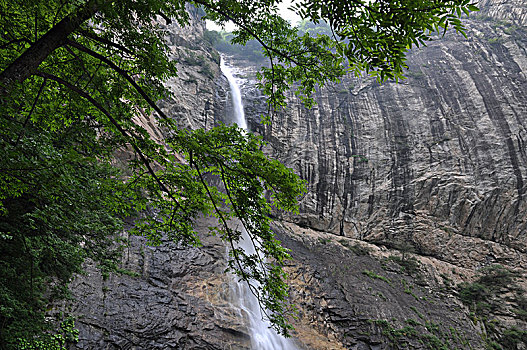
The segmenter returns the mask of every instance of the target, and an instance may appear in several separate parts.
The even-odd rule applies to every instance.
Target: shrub
[[[409,275],[414,275],[418,273],[420,265],[418,261],[413,257],[404,256],[402,257],[392,255],[387,258],[401,266],[403,272]]]

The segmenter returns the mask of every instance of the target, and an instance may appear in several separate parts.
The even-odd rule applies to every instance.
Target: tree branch
[[[90,95],[76,86],[59,77],[50,74],[45,72],[37,71],[36,75],[45,78],[55,81],[73,91],[85,99],[102,112],[121,134],[129,140],[132,147],[139,157],[147,169],[149,174],[155,179],[161,191],[165,192],[175,204],[182,209],[180,204],[174,197],[172,193],[159,178],[151,166],[149,161],[140,148],[134,141],[134,139],[119,123],[111,114],[109,111]]]
[[[222,15],[224,17],[231,21],[238,26],[248,33],[256,40],[257,40],[268,53],[272,52],[293,63],[299,66],[302,66],[302,64],[290,56],[266,44],[253,30],[236,19],[228,14],[227,12],[223,10],[213,6],[207,2],[202,0],[194,0],[194,2]]]
[[[206,182],[205,181],[203,176],[199,167],[193,160],[192,152],[190,152],[190,157],[189,162],[191,167],[194,167],[197,171],[200,181],[204,187],[211,202],[213,204],[214,210],[218,216],[227,233],[228,242],[233,250],[235,250],[233,239],[230,227],[228,225],[227,221],[222,213],[218,207],[210,190]],[[239,270],[243,272],[242,266],[236,256],[236,260]]]
[[[36,106],[38,100],[40,96],[47,81],[47,80],[48,79],[44,78],[37,95],[33,103],[30,111],[23,125],[24,128],[27,124]]]
[[[9,88],[15,84],[24,82],[28,78],[35,73],[42,62],[55,50],[66,42],[68,36],[73,32],[84,22],[90,18],[96,13],[105,5],[111,1],[108,0],[91,0],[77,11],[70,14],[61,20],[58,24],[54,26],[36,42],[25,51],[2,72],[0,74],[0,97],[7,95]]]
[[[31,41],[26,38],[22,38],[20,39],[14,39],[4,44],[0,45],[0,49],[4,49],[8,47],[13,44],[23,42],[30,43],[31,45]]]
[[[105,63],[111,68],[126,79],[138,92],[145,100],[158,114],[161,118],[168,122],[172,122],[170,118],[162,111],[148,95],[135,81],[128,73],[106,57],[84,46],[79,43],[72,40],[68,40],[67,44],[91,56],[100,60]]]
[[[106,45],[111,46],[118,49],[131,55],[133,55],[133,52],[126,47],[124,46],[111,41],[111,40],[105,38],[97,35],[97,34],[89,32],[88,30],[81,29],[76,32],[80,34],[80,35]]]
[[[47,80],[48,79],[44,78],[36,97],[32,105],[31,109],[22,126],[24,129],[20,135],[18,137],[15,143],[15,145],[17,145],[24,134],[25,132],[25,128],[30,119],[33,112],[39,99]]]
[[[200,181],[205,188],[206,192],[212,203],[215,211],[222,224],[226,231],[229,244],[233,252],[235,261],[241,274],[247,285],[250,291],[256,298],[262,312],[268,319],[270,318],[266,310],[261,301],[260,294],[258,290],[255,286],[251,284],[242,265],[236,249],[234,245],[232,234],[232,229],[228,225],[227,221],[218,207],[214,198],[210,191],[208,186],[205,181],[203,175],[200,170],[199,165],[193,161],[192,153],[190,153],[190,166],[193,167],[197,170]],[[244,227],[246,227],[242,220],[241,216],[237,215],[241,222]],[[260,264],[263,264],[261,257],[257,254]],[[264,267],[262,267],[263,272],[267,277],[267,272]],[[223,176],[223,170],[222,172],[222,180],[226,186],[225,179]],[[249,236],[253,245],[256,246],[250,235]],[[236,213],[237,213],[236,208],[233,207]]]
[[[243,228],[246,230],[249,237],[253,246],[254,246],[257,258],[266,278],[267,278],[267,272],[265,269],[263,260],[261,257],[257,248],[257,245],[252,236],[249,230],[247,230],[247,226],[243,217],[239,211],[237,206],[234,204],[235,202],[232,197],[229,184],[225,176],[225,171],[221,163],[217,163],[220,168],[222,182],[224,183],[226,193],[230,201],[235,214],[239,219],[242,224]]]
[[[170,25],[172,22],[172,20],[162,12],[159,12],[159,15],[165,20],[166,24],[166,25]]]

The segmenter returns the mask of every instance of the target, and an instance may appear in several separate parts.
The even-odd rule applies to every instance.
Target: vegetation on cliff
[[[176,21],[183,27],[190,19],[184,1],[109,1],[105,0],[71,1],[0,1],[0,99],[1,103],[0,212],[0,344],[7,347],[40,346],[36,337],[49,327],[43,312],[54,300],[67,294],[67,283],[87,257],[98,261],[104,270],[114,268],[119,245],[114,239],[128,216],[138,217],[132,232],[146,236],[155,245],[163,235],[188,244],[200,244],[192,226],[194,219],[201,214],[217,216],[220,225],[213,230],[233,247],[241,233],[226,224],[230,218],[238,217],[251,236],[261,247],[257,254],[248,256],[238,249],[232,249],[230,267],[244,279],[258,281],[263,288],[254,291],[277,329],[286,335],[290,326],[287,321],[287,289],[282,265],[288,254],[274,237],[269,227],[270,206],[295,211],[297,197],[303,192],[303,183],[289,169],[262,154],[260,140],[233,127],[220,126],[209,131],[180,131],[172,119],[161,111],[155,102],[168,96],[162,81],[177,75],[159,21]],[[231,0],[190,2],[205,9],[207,18],[220,23],[230,20],[239,26],[231,40],[242,45],[255,38],[272,64],[261,72],[261,88],[270,98],[271,108],[284,105],[284,91],[299,81],[298,95],[309,105],[315,85],[337,80],[349,71],[371,73],[381,80],[401,77],[406,49],[431,39],[434,31],[451,26],[462,31],[460,15],[475,9],[467,0],[431,1],[299,1],[295,8],[305,19],[329,22],[334,36],[301,34],[277,15],[276,1]],[[156,142],[133,118],[139,112],[155,115],[167,138],[162,144]],[[119,151],[131,155],[125,167],[115,167],[114,158]],[[215,174],[222,182],[217,186],[206,181],[206,174]],[[181,163],[176,153],[185,157]]]

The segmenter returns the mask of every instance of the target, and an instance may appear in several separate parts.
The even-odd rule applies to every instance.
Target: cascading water
[[[232,101],[234,110],[234,118],[233,122],[237,124],[241,129],[247,130],[247,124],[245,118],[244,109],[241,94],[240,88],[236,80],[233,75],[230,67],[226,66],[222,56],[220,63],[220,68],[222,72],[228,80],[232,97]]]
[[[259,304],[257,299],[250,291],[246,283],[242,281],[238,282],[233,278],[231,287],[240,304],[241,311],[247,318],[249,322],[249,327],[252,349],[255,350],[293,350],[298,349],[291,340],[285,338],[277,334],[270,326],[268,321],[263,320]],[[233,122],[245,130],[247,130],[247,124],[245,118],[240,88],[234,76],[230,67],[226,66],[222,56],[220,66],[221,70],[229,82],[234,112],[234,118]],[[242,229],[242,239],[238,245],[248,254],[252,254],[256,252],[245,229]]]

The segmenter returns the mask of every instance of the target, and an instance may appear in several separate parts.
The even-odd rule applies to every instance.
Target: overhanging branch
[[[171,122],[171,120],[156,104],[128,73],[106,57],[84,46],[77,42],[72,40],[68,40],[66,44],[76,49],[102,61],[124,78],[136,89],[141,96],[158,114],[161,118],[168,122]]]
[[[133,52],[126,47],[110,40],[100,36],[87,30],[81,29],[76,32],[85,37],[106,45],[116,48],[133,56]]]
[[[109,2],[109,0],[90,0],[81,8],[65,17],[25,51],[3,71],[0,74],[0,97],[8,94],[9,88],[15,84],[24,82],[28,78],[35,73],[42,62],[55,50],[59,47],[65,44],[68,36],[72,33],[84,22],[90,18]]]
[[[231,21],[238,26],[248,33],[256,40],[257,40],[268,53],[272,52],[281,57],[299,66],[303,65],[302,64],[290,56],[287,55],[281,51],[274,48],[266,44],[253,30],[236,19],[221,9],[213,6],[209,3],[205,1],[201,0],[192,1],[203,6],[210,10],[220,14],[221,15]]]
[[[134,138],[127,132],[111,114],[111,113],[88,93],[67,81],[61,78],[45,72],[37,71],[36,75],[47,79],[55,81],[78,94],[89,102],[107,117],[110,122],[124,137],[130,141],[130,144],[141,160],[147,169],[149,174],[154,178],[161,191],[165,192],[174,203],[177,206],[181,209],[183,209],[172,193],[159,178],[153,169],[149,161],[138,145],[134,142]]]

